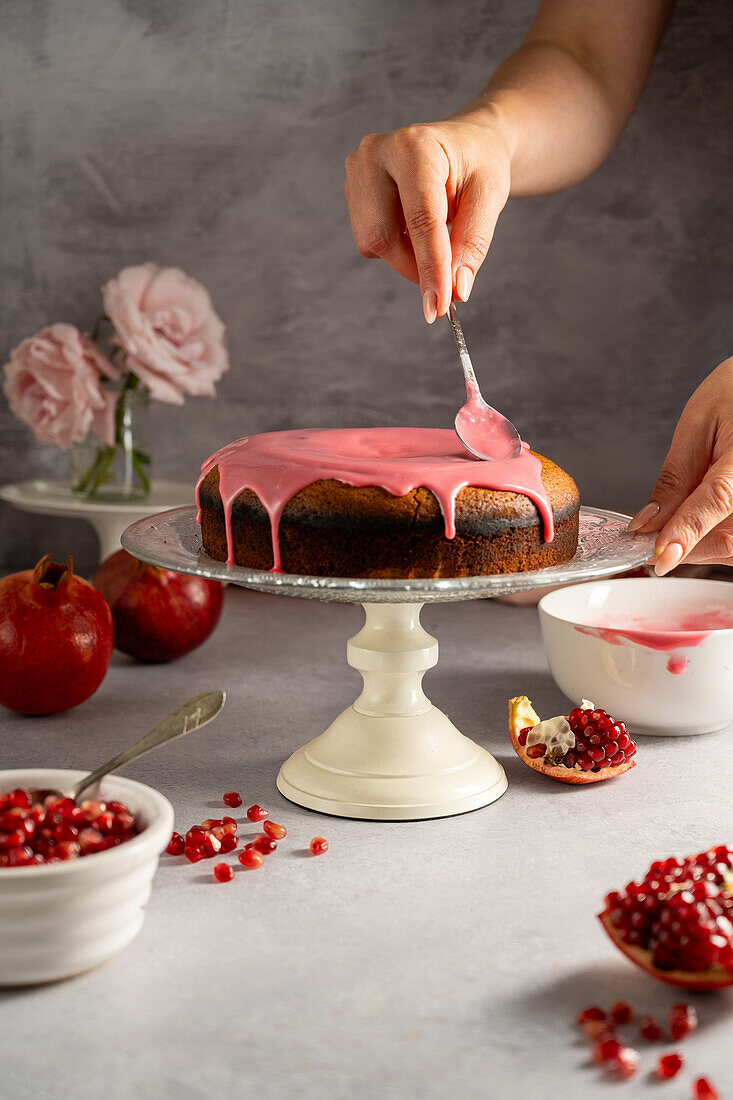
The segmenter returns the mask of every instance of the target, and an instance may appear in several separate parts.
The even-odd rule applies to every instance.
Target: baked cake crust
[[[443,516],[435,495],[424,487],[398,497],[377,486],[353,487],[336,480],[318,480],[295,494],[285,507],[278,527],[283,571],[296,574],[366,578],[416,578],[461,577],[536,570],[569,561],[576,552],[580,501],[574,480],[554,463],[538,454],[542,467],[542,480],[554,515],[554,541],[545,544],[543,524],[536,506],[525,495],[465,486],[457,495],[455,511],[456,535],[452,540],[445,537]],[[254,491],[245,490],[235,499],[232,510],[232,539],[236,565],[265,570],[272,569],[274,560],[270,518]],[[227,561],[227,543],[223,507],[219,491],[219,470],[215,465],[200,484],[201,533],[205,550],[214,560]]]

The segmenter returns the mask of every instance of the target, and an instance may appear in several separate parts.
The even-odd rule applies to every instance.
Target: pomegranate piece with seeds
[[[265,819],[269,816],[269,812],[257,804],[254,804],[247,809],[246,814],[249,821],[254,822],[260,821]]]
[[[657,1074],[660,1079],[669,1079],[673,1078],[678,1074],[684,1063],[683,1057],[677,1053],[663,1055],[658,1059],[657,1068]]]
[[[719,1100],[719,1092],[710,1084],[706,1078],[699,1078],[693,1082],[692,1089],[692,1096],[693,1100]]]
[[[733,850],[723,845],[681,860],[673,858],[654,862],[640,882],[630,882],[624,889],[608,893],[600,918],[611,939],[628,958],[650,974],[671,984],[690,989],[710,989],[733,985]]]
[[[248,869],[255,869],[261,867],[264,862],[264,858],[260,853],[247,845],[238,855],[238,860],[242,866]]]
[[[229,864],[221,862],[215,865],[213,871],[215,879],[220,882],[227,882],[232,880],[234,875],[234,870]]]
[[[239,793],[232,791],[233,792],[228,792],[223,795],[223,801],[225,805],[234,808],[240,807],[243,801]]]
[[[311,839],[309,846],[310,850],[313,855],[317,855],[324,854],[328,849],[328,841],[322,837],[315,837]]]
[[[566,718],[562,716],[541,722],[526,695],[509,699],[509,728],[513,746],[520,759],[532,769],[553,779],[573,784],[593,783],[622,774],[635,766],[636,744],[630,736],[624,723],[615,721],[607,712],[590,705],[574,708]]]
[[[0,794],[0,867],[33,866],[50,862],[67,861],[101,852],[133,838],[140,832],[134,816],[123,803],[86,800],[78,807],[71,799],[50,794],[33,801],[30,792],[18,789]]]

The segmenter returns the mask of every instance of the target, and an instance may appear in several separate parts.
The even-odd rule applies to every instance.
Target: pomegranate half
[[[710,990],[733,986],[733,849],[723,845],[681,860],[673,858],[653,863],[640,883],[631,882],[622,890],[609,893],[599,918],[610,938],[623,954],[647,973],[665,982],[687,989]]]
[[[526,695],[510,699],[508,705],[508,724],[513,747],[521,760],[534,771],[558,781],[578,785],[590,784],[621,775],[635,766],[636,746],[623,723],[617,722],[607,713],[588,704],[574,709],[567,718],[559,717],[542,723]],[[543,731],[532,736],[532,731],[541,726]]]
[[[110,610],[102,596],[86,581],[74,575],[71,556],[64,564],[57,563],[49,553],[34,568],[0,579],[0,704],[16,712],[33,715],[51,714],[69,709],[84,701],[96,691],[107,672],[112,655],[113,633]]]

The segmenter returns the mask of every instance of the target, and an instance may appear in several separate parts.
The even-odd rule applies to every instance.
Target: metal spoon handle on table
[[[72,790],[71,796],[75,801],[82,792],[109,773],[166,743],[202,727],[216,717],[223,707],[226,697],[224,691],[215,691],[198,695],[178,707],[159,723],[132,745],[79,781]]]
[[[455,305],[452,301],[448,311],[448,318],[456,346],[458,351],[461,364],[466,381],[477,384],[476,378],[467,347],[462,327],[457,315]]]

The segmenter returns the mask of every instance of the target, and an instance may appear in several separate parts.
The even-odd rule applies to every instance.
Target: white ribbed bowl
[[[170,839],[174,818],[172,805],[159,792],[138,782],[110,775],[101,782],[100,798],[120,800],[127,805],[144,828],[138,836],[114,848],[64,863],[0,869],[0,985],[26,985],[69,977],[95,967],[125,947],[141,929],[159,856]],[[82,777],[85,772],[60,769],[22,769],[0,771],[0,791],[33,787],[43,789],[66,788]]]

